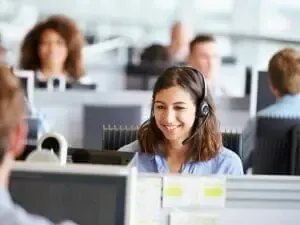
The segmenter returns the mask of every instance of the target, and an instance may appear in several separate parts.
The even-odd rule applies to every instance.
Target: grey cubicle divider
[[[142,106],[114,105],[106,105],[108,106],[103,105],[99,106],[95,105],[85,105],[83,115],[83,147],[90,149],[102,149],[102,126],[110,124],[111,125],[125,125],[130,124],[135,125],[139,125],[143,122],[142,119],[142,110],[143,110]]]

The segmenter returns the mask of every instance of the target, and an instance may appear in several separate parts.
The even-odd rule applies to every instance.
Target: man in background
[[[274,54],[272,58],[270,59],[268,67],[268,71],[269,87],[273,95],[275,96],[276,102],[258,112],[256,117],[280,117],[281,118],[296,117],[300,118],[300,52],[294,49],[286,48]],[[252,166],[251,152],[254,150],[256,139],[255,141],[256,131],[256,119],[255,117],[250,119],[243,130],[242,141],[243,158],[245,170],[246,170]]]
[[[193,67],[200,71],[205,77],[209,88],[213,96],[227,95],[227,91],[225,89],[217,79],[217,75],[220,65],[220,60],[219,56],[217,52],[217,46],[216,41],[214,37],[209,35],[197,35],[190,43],[189,48],[188,65]]]
[[[27,213],[25,210],[13,203],[8,190],[9,180],[10,175],[14,162],[15,158],[22,154],[27,134],[27,124],[24,118],[25,110],[24,94],[22,90],[21,85],[17,77],[13,75],[12,71],[8,66],[0,65],[0,86],[1,84],[0,93],[0,224],[11,225],[53,225],[53,223],[46,219],[38,216]],[[72,225],[72,222],[65,222],[60,225]],[[39,201],[37,199],[33,201]]]

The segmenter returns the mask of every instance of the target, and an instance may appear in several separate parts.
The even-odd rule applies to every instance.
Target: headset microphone
[[[206,120],[207,117],[203,119],[198,127],[192,135],[184,140],[183,142],[182,140],[182,145],[184,145],[188,143],[190,141],[198,134],[201,129],[203,125]]]

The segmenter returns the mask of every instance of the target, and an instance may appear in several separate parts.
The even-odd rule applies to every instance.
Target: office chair
[[[226,131],[225,129],[225,132],[222,132],[223,142],[223,146],[228,148],[233,151],[238,155],[240,156],[241,154],[241,150],[242,142],[241,133],[239,133],[236,131]]]
[[[138,134],[138,130],[139,126],[115,126],[107,125],[109,126],[104,125],[103,127],[102,134],[102,141],[103,147],[101,147],[105,150],[117,150],[123,146],[128,144],[136,140],[137,140]]]
[[[265,117],[258,117],[257,120],[256,134],[256,138],[255,147],[252,153],[251,161],[252,167],[252,173],[255,174],[278,175],[299,175],[299,147],[300,141],[299,136],[300,118],[287,118]]]
[[[123,146],[128,144],[136,140],[137,140],[138,134],[138,126],[112,126],[108,125],[108,126],[104,125],[103,127],[102,134],[102,141],[103,147],[101,147],[105,150],[117,150]],[[231,131],[227,131],[223,133],[222,132],[223,140],[223,145],[226,147],[230,149],[239,155],[240,151],[241,141],[241,134]]]

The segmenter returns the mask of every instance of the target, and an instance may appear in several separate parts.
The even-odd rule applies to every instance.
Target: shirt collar
[[[11,197],[9,193],[8,189],[2,186],[0,186],[0,204],[3,208],[3,206],[5,207],[9,207],[13,205]]]
[[[278,102],[288,102],[299,101],[300,99],[300,94],[292,95],[288,94],[286,95],[285,95],[278,100]]]
[[[159,144],[157,148],[158,148],[158,153],[154,154],[152,160],[156,167],[158,173],[163,173],[161,174],[169,173],[170,171],[165,157],[162,150],[163,146],[162,144]],[[188,174],[190,174],[194,172],[195,168],[195,163],[191,162],[193,161],[191,159],[190,161],[184,164],[181,169],[181,173]]]

